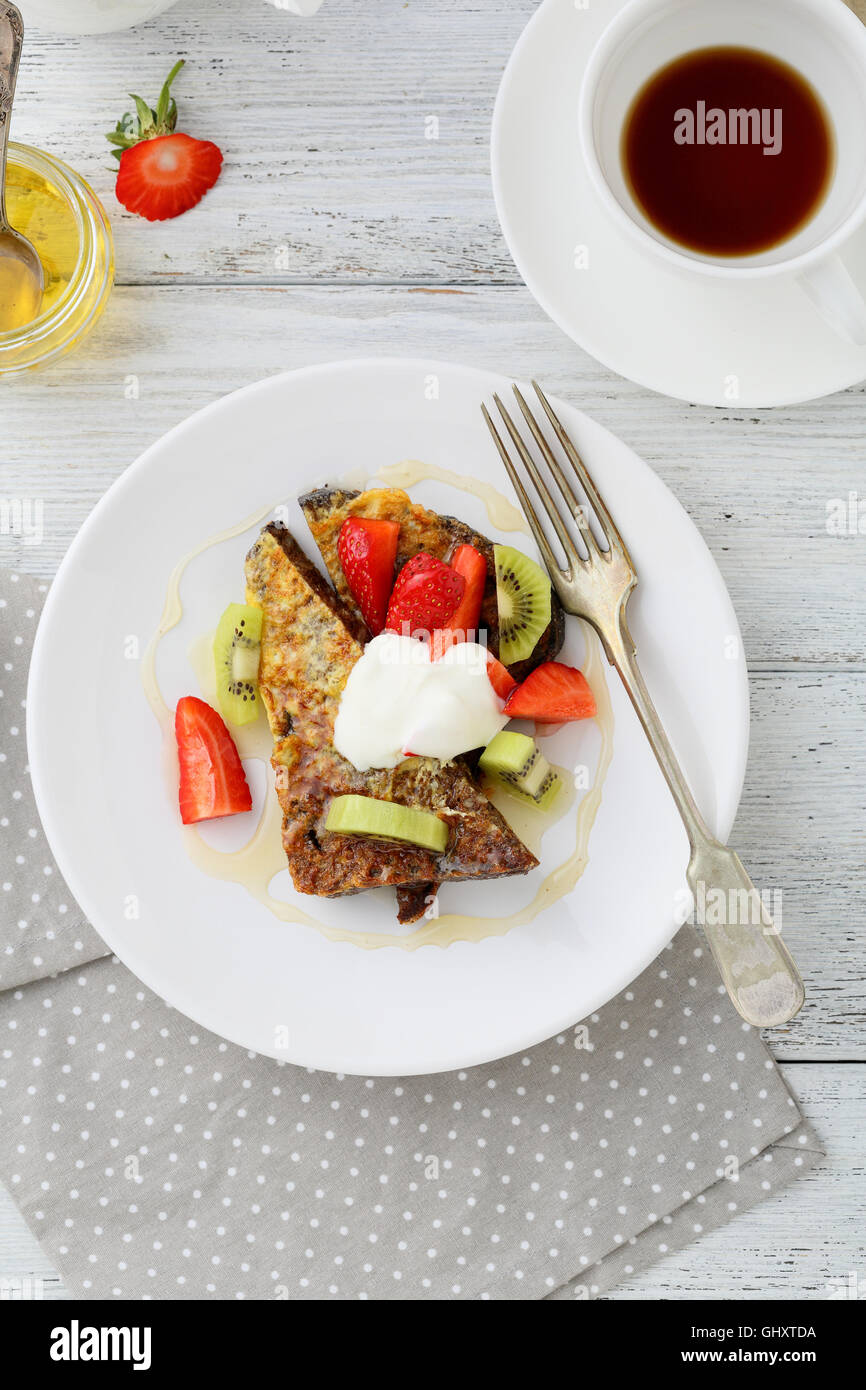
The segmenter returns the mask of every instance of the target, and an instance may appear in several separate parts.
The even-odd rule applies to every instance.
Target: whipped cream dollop
[[[487,674],[486,648],[476,643],[457,643],[438,660],[431,661],[429,643],[395,633],[383,632],[368,643],[346,682],[335,723],[334,746],[358,771],[395,767],[409,755],[430,756],[446,762],[461,753],[487,745],[509,720]]]

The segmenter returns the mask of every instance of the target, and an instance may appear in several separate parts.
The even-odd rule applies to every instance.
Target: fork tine
[[[612,548],[617,546],[628,559],[628,551],[612,517],[582,459],[564,427],[558,418],[539,384],[533,379],[532,384],[561,445],[575,470],[609,544]]]
[[[600,549],[587,520],[585,505],[581,503],[549,445],[518,386],[514,385],[513,390],[533,437],[555,480],[566,504],[569,508],[590,556],[598,555]]]
[[[552,579],[562,572],[545,533],[539,521],[522,481],[513,464],[506,448],[483,402],[481,410],[518,497],[520,504]]]
[[[547,514],[561,544],[570,567],[582,563],[581,559],[532,457],[529,452],[515,424],[498,395],[495,392],[493,398],[519,456],[533,483],[537,494]]]

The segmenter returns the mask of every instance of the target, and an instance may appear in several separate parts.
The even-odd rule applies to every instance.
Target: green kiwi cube
[[[496,735],[481,755],[479,762],[480,769],[509,792],[544,809],[553,801],[561,786],[561,780],[533,739],[515,731],[505,730]]]
[[[480,765],[483,770],[492,774],[519,775],[537,752],[537,747],[533,739],[526,735],[515,731],[506,730],[497,733],[481,754]]]
[[[544,781],[537,795],[531,796],[512,785],[505,783],[500,783],[506,791],[517,799],[529,804],[535,809],[541,811],[547,811],[557,798],[563,786],[562,779],[557,771],[551,768]]]

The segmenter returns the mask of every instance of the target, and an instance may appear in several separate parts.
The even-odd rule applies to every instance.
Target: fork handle
[[[604,642],[609,660],[616,668],[643,727],[679,811],[689,839],[690,855],[686,878],[695,899],[695,915],[703,930],[727,991],[741,1016],[756,1028],[780,1025],[795,1016],[805,1000],[803,980],[756,888],[735,851],[721,844],[710,832],[695,801],[640,672],[624,612],[620,612],[617,636]]]

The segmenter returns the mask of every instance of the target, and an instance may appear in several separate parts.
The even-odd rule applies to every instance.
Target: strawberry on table
[[[581,671],[558,662],[541,663],[512,693],[506,701],[505,712],[512,718],[532,719],[539,722],[558,723],[596,716],[596,703],[591,689]]]
[[[188,824],[247,811],[252,807],[251,795],[236,747],[220,715],[207,702],[189,695],[178,702],[175,714],[175,727],[179,764],[179,805],[182,822]]]
[[[159,138],[152,138],[124,151],[116,185],[116,197],[127,209],[151,221],[171,219],[180,215],[196,205],[217,180],[222,162],[222,154],[215,144],[177,133]]]
[[[403,567],[394,586],[387,612],[386,629],[409,634],[420,632],[431,634],[437,629],[448,625],[454,612],[461,601],[466,587],[465,578],[444,562],[424,552],[420,552],[409,560]]]
[[[180,59],[172,69],[163,86],[156,108],[151,108],[138,96],[131,94],[136,106],[136,114],[126,113],[106,139],[117,147],[113,152],[120,163],[115,191],[119,202],[129,210],[153,221],[174,218],[195,206],[218,179],[222,163],[222,153],[216,145],[176,131],[177,106],[170,92],[171,84],[185,62]]]
[[[378,635],[385,627],[389,599],[394,583],[394,571],[400,527],[397,522],[373,518],[351,517],[342,524],[338,539],[338,555],[348,586],[360,609],[365,622],[372,635]]]

